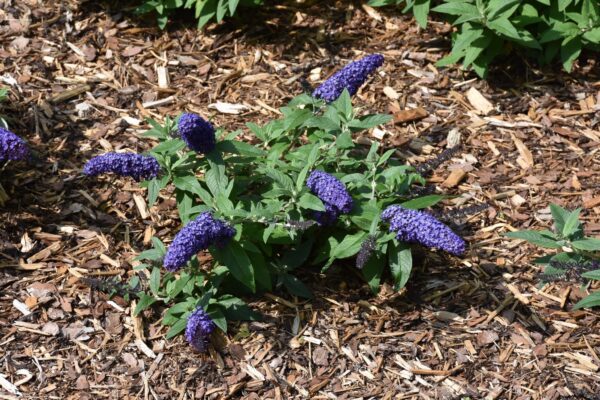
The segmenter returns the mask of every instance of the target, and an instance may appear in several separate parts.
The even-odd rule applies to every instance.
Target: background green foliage
[[[0,88],[0,103],[4,102],[8,97],[8,89],[4,88]],[[1,114],[0,115],[0,127],[6,128],[7,130],[8,126],[6,120],[3,118]]]
[[[547,278],[552,277],[560,278],[571,272],[561,268],[557,268],[556,265],[568,266],[578,269],[576,277],[591,280],[600,280],[600,270],[586,270],[586,266],[595,264],[591,262],[600,260],[600,239],[587,237],[584,234],[582,225],[579,219],[581,208],[570,212],[552,203],[550,208],[554,221],[554,232],[547,230],[529,230],[507,233],[508,237],[525,240],[540,247],[559,250],[559,252],[555,254],[538,258],[535,263],[544,266],[544,273]],[[575,305],[574,309],[591,307],[600,305],[600,291],[596,291],[585,298]]]
[[[137,9],[138,13],[144,14],[153,12],[157,14],[157,21],[161,29],[165,28],[167,24],[169,16],[178,9],[184,8],[193,10],[198,21],[198,27],[201,28],[212,20],[221,21],[227,16],[233,16],[238,10],[238,6],[254,6],[263,4],[263,0],[143,0],[143,2]]]
[[[418,23],[422,26],[426,26],[427,14],[430,10],[448,17],[457,30],[453,35],[453,46],[451,54],[438,62],[438,67],[462,62],[464,68],[471,67],[480,77],[487,76],[489,64],[499,56],[507,54],[514,50],[536,57],[540,63],[545,64],[559,58],[566,70],[570,72],[574,62],[584,48],[600,52],[600,2],[596,0],[445,0],[436,2],[437,6],[433,7],[434,0],[371,0],[370,4],[376,6],[405,3],[404,12],[413,12]]]

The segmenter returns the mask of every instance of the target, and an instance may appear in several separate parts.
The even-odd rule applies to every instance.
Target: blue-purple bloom
[[[210,336],[215,328],[215,324],[202,307],[198,307],[195,311],[192,312],[188,318],[185,333],[186,340],[197,350],[200,352],[207,352]]]
[[[145,156],[140,154],[130,153],[118,153],[110,152],[93,158],[86,163],[83,172],[89,176],[93,176],[105,173],[111,172],[121,176],[128,176],[138,181],[143,179],[156,178],[160,170],[160,166],[157,160],[151,156]]]
[[[29,150],[25,141],[18,136],[6,129],[0,127],[0,163],[7,161],[17,161],[26,159],[29,155]]]
[[[357,61],[352,62],[336,73],[319,86],[313,93],[313,97],[323,99],[328,102],[333,102],[341,95],[344,89],[347,89],[350,95],[354,95],[372,73],[384,63],[384,57],[380,54],[371,54]]]
[[[391,205],[385,209],[381,215],[381,219],[390,224],[389,232],[396,232],[396,238],[401,241],[410,242],[417,242],[429,248],[438,248],[455,255],[461,255],[465,252],[466,244],[464,240],[456,234],[448,227],[427,213],[402,207],[398,205]]]
[[[315,212],[315,218],[321,225],[329,225],[335,222],[335,221],[340,214],[348,214],[352,209],[353,205],[353,201],[344,184],[334,176],[319,170],[313,170],[308,178],[306,184],[310,191],[318,197],[324,203],[325,211]]]
[[[189,113],[183,113],[178,122],[178,131],[181,137],[190,149],[202,154],[208,154],[215,148],[216,144],[215,130],[212,125],[197,114]]]
[[[178,270],[184,266],[192,257],[200,251],[206,249],[212,245],[223,246],[236,234],[236,230],[223,221],[218,219],[213,218],[211,212],[204,212],[194,220],[190,222],[178,232],[168,249],[164,259],[164,265],[167,270],[173,272]]]

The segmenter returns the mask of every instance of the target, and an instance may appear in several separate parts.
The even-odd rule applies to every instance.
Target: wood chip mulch
[[[584,55],[573,75],[527,67],[517,60],[495,70],[487,82],[457,68],[437,69],[433,64],[448,52],[448,24],[433,22],[427,30],[419,30],[410,18],[348,2],[315,2],[311,6],[296,3],[245,15],[243,20],[209,28],[204,34],[177,23],[162,33],[148,21],[133,20],[94,1],[0,0],[0,82],[11,87],[10,102],[2,107],[14,131],[27,139],[35,154],[28,167],[11,165],[0,173],[9,200],[0,209],[0,399],[293,399],[443,399],[466,398],[507,399],[598,399],[600,391],[600,314],[594,310],[569,311],[585,294],[577,282],[560,282],[539,286],[539,268],[530,261],[546,251],[503,237],[508,230],[549,228],[551,201],[570,208],[581,207],[587,234],[600,237],[600,78],[597,60]],[[111,150],[145,151],[153,142],[140,136],[147,127],[145,118],[161,118],[187,110],[202,114],[228,130],[243,129],[247,121],[262,122],[278,117],[277,108],[351,59],[376,51],[386,55],[386,64],[355,98],[365,112],[393,112],[396,121],[356,139],[360,143],[379,139],[412,165],[422,164],[458,142],[462,149],[433,171],[427,179],[435,191],[457,195],[443,204],[444,210],[487,204],[489,208],[447,221],[470,242],[469,254],[461,260],[419,251],[409,287],[396,294],[388,284],[374,297],[350,267],[338,264],[325,277],[314,270],[303,273],[316,294],[312,302],[275,293],[248,299],[265,317],[261,322],[231,323],[228,334],[215,337],[210,355],[194,354],[181,338],[166,342],[158,308],[134,319],[131,304],[118,295],[111,297],[85,282],[125,281],[133,274],[132,261],[155,234],[168,241],[180,226],[173,199],[165,192],[157,206],[147,210],[144,190],[131,181],[110,178],[88,179],[81,175],[82,164],[92,156]]]

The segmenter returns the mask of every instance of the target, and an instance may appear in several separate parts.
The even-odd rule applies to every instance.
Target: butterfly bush
[[[354,95],[376,69],[383,65],[384,59],[383,55],[379,54],[371,54],[357,61],[352,62],[336,73],[319,86],[313,93],[313,97],[322,99],[328,102],[333,102],[341,95],[344,89],[347,89],[350,95]]]
[[[189,113],[183,113],[179,120],[177,129],[181,137],[190,149],[202,154],[208,154],[215,148],[216,144],[215,130],[212,125],[197,114]]]
[[[177,233],[164,258],[164,266],[167,270],[172,272],[180,269],[196,254],[200,251],[206,249],[212,245],[216,245],[222,247],[236,234],[236,230],[223,221],[214,218],[211,212],[203,212],[196,219],[190,222]]]
[[[168,247],[157,237],[152,238],[153,248],[140,252],[138,269],[147,269],[150,277],[147,289],[138,294],[137,313],[157,302],[169,307],[163,316],[163,324],[169,326],[168,339],[183,332],[194,349],[206,351],[210,334],[216,328],[225,330],[227,319],[252,319],[254,314],[238,295],[284,290],[295,296],[311,298],[311,290],[298,277],[298,271],[307,265],[319,266],[324,273],[328,268],[347,268],[351,259],[373,293],[378,291],[386,269],[390,270],[397,290],[405,286],[412,271],[411,247],[404,242],[416,242],[458,255],[466,251],[464,241],[431,215],[389,204],[410,200],[413,208],[431,207],[438,199],[412,195],[412,185],[425,183],[423,176],[394,156],[396,149],[384,149],[374,140],[369,148],[354,141],[353,135],[391,121],[390,115],[363,115],[354,108],[343,91],[353,94],[383,62],[382,55],[374,54],[350,64],[325,82],[311,95],[304,93],[282,108],[280,118],[262,124],[246,123],[254,135],[251,141],[240,140],[240,130],[223,134],[217,146],[214,127],[196,114],[183,113],[175,125],[168,115],[163,124],[149,120],[152,129],[145,134],[160,141],[151,151],[161,165],[161,177],[144,183],[148,190],[148,206],[154,206],[163,190],[175,201],[181,220],[190,222],[183,226]],[[201,268],[183,268],[191,262],[199,262],[198,253],[204,250]],[[198,158],[194,152],[211,155]],[[191,151],[182,149],[182,140]]]
[[[157,177],[160,171],[160,166],[158,162],[154,157],[131,153],[116,153],[112,152],[95,157],[88,161],[84,167],[83,172],[85,175],[94,176],[106,173],[114,173],[121,176],[131,177],[137,181]]]
[[[24,160],[29,156],[29,150],[25,141],[10,131],[0,127],[0,162]]]
[[[198,307],[192,312],[188,318],[185,333],[186,340],[197,350],[200,352],[207,352],[210,336],[215,328],[215,324],[202,307]]]
[[[340,214],[347,214],[352,210],[353,204],[352,198],[347,191],[345,185],[334,176],[319,170],[313,170],[308,178],[306,184],[310,191],[318,197],[324,203],[325,211],[321,211],[315,212],[315,219],[320,223],[324,225],[328,225],[334,222]]]
[[[381,215],[382,220],[389,223],[389,232],[396,232],[396,238],[401,241],[410,242],[416,242],[430,248],[438,248],[454,255],[462,255],[465,251],[466,245],[463,239],[456,234],[448,227],[427,213],[402,207],[398,205],[393,205],[386,208]]]

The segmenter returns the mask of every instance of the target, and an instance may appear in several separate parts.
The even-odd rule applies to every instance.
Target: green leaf
[[[172,154],[176,154],[180,150],[184,149],[186,145],[181,139],[171,139],[161,143],[152,149],[151,152],[156,153]]]
[[[148,308],[157,301],[157,299],[142,292],[139,296],[139,300],[134,311],[134,316],[138,315],[143,311]]]
[[[588,41],[595,44],[600,44],[600,27],[596,27],[588,31],[583,34],[583,38]]]
[[[362,129],[369,129],[381,125],[388,123],[392,120],[392,116],[387,114],[376,114],[374,115],[370,115],[363,117],[358,120],[355,119],[349,122],[348,125],[349,128]]]
[[[367,232],[358,232],[358,233],[347,235],[344,238],[333,250],[330,258],[335,259],[341,259],[350,257],[356,254],[360,249],[362,243],[367,236]]]
[[[240,0],[229,0],[228,3],[230,15],[234,15],[237,8],[239,4]]]
[[[225,172],[225,165],[223,160],[218,152],[214,151],[206,155],[210,168],[205,174],[205,181],[208,187],[211,192],[215,197],[220,194],[225,193],[228,185],[228,181]]]
[[[571,72],[572,67],[574,62],[579,56],[582,50],[581,36],[576,36],[574,37],[570,37],[563,40],[561,48],[561,59],[563,66],[567,72]]]
[[[569,211],[563,208],[556,204],[552,203],[551,202],[550,207],[551,213],[554,219],[554,225],[556,232],[563,232],[566,221],[569,215]]]
[[[168,184],[169,180],[169,176],[167,175],[160,178],[154,178],[148,182],[148,206],[151,207],[155,204],[161,189],[163,189]]]
[[[413,6],[413,13],[416,20],[419,25],[423,28],[427,27],[427,20],[430,8],[431,0],[416,0]]]
[[[317,197],[308,192],[303,194],[300,198],[297,203],[301,208],[307,209],[311,209],[317,211],[325,211],[325,207],[322,201]]]
[[[585,239],[578,240],[571,242],[571,245],[575,248],[579,250],[588,251],[600,251],[600,239],[594,238],[583,238]]]
[[[512,23],[506,18],[500,18],[495,20],[489,21],[487,22],[487,26],[491,29],[500,34],[512,39],[519,40],[523,39],[519,33]]]
[[[213,205],[213,199],[210,193],[203,188],[200,184],[197,177],[189,175],[185,176],[179,176],[174,178],[173,183],[177,188],[186,191],[193,193],[199,196],[204,203],[208,205]]]
[[[296,277],[290,274],[283,274],[279,276],[282,283],[286,288],[290,294],[301,297],[309,299],[313,297],[312,293],[309,288]]]
[[[227,246],[220,248],[216,247],[211,253],[220,264],[227,267],[233,276],[239,281],[246,286],[254,293],[256,288],[255,284],[254,271],[251,261],[245,250],[236,241],[230,241]]]
[[[353,112],[351,97],[347,89],[344,89],[342,93],[339,98],[335,100],[332,104],[333,107],[339,111],[341,115],[343,115],[346,121],[352,120]]]
[[[207,313],[211,319],[219,329],[226,333],[227,331],[227,321],[220,306],[216,305],[209,305],[206,309]]]
[[[159,294],[158,295],[160,288],[161,281],[160,272],[160,268],[156,267],[155,266],[152,270],[150,278],[149,285],[151,292],[155,295],[153,296],[158,296]]]
[[[533,244],[546,248],[551,248],[556,249],[561,248],[561,245],[557,243],[557,241],[548,236],[552,235],[552,233],[548,231],[543,231],[523,230],[525,231],[512,232],[506,233],[506,236],[512,238],[525,240]],[[544,232],[546,236],[542,234]]]
[[[167,333],[165,337],[168,340],[178,335],[184,331],[187,325],[187,315],[184,317],[182,317],[174,323]]]
[[[282,172],[273,168],[265,168],[265,174],[283,188],[293,192],[294,189],[294,184],[292,180],[289,176]]]
[[[455,1],[457,2],[445,3],[441,4],[433,8],[432,11],[452,15],[460,16],[466,14],[480,14],[476,6],[472,5],[465,1],[463,2]]]
[[[380,286],[381,276],[385,266],[385,259],[380,253],[372,254],[362,271],[363,275],[369,286],[373,294],[377,294]]]
[[[442,200],[448,196],[438,195],[428,195],[425,196],[409,200],[405,202],[401,203],[401,206],[407,208],[416,210],[425,208],[430,207],[438,203]]]
[[[395,283],[395,290],[399,290],[405,286],[410,276],[412,268],[412,256],[410,246],[405,243],[401,243],[398,245],[390,245],[388,249],[389,264]]]
[[[596,280],[600,280],[600,268],[599,270],[595,270],[586,272],[581,275],[583,277],[589,279]]]
[[[167,294],[171,299],[173,299],[179,295],[190,281],[193,277],[190,275],[186,273],[182,273],[180,276],[170,288]]]
[[[573,310],[577,310],[583,308],[589,308],[593,307],[598,306],[600,305],[600,291],[596,291],[580,301],[576,304],[574,305]]]
[[[569,237],[578,230],[580,226],[579,217],[582,208],[579,208],[571,212],[570,212],[565,220],[563,228],[561,233],[563,237],[567,238]]]
[[[237,154],[244,156],[251,157],[260,157],[265,155],[267,153],[265,151],[248,143],[240,141],[234,140],[224,140],[217,143],[217,150],[221,152]]]

